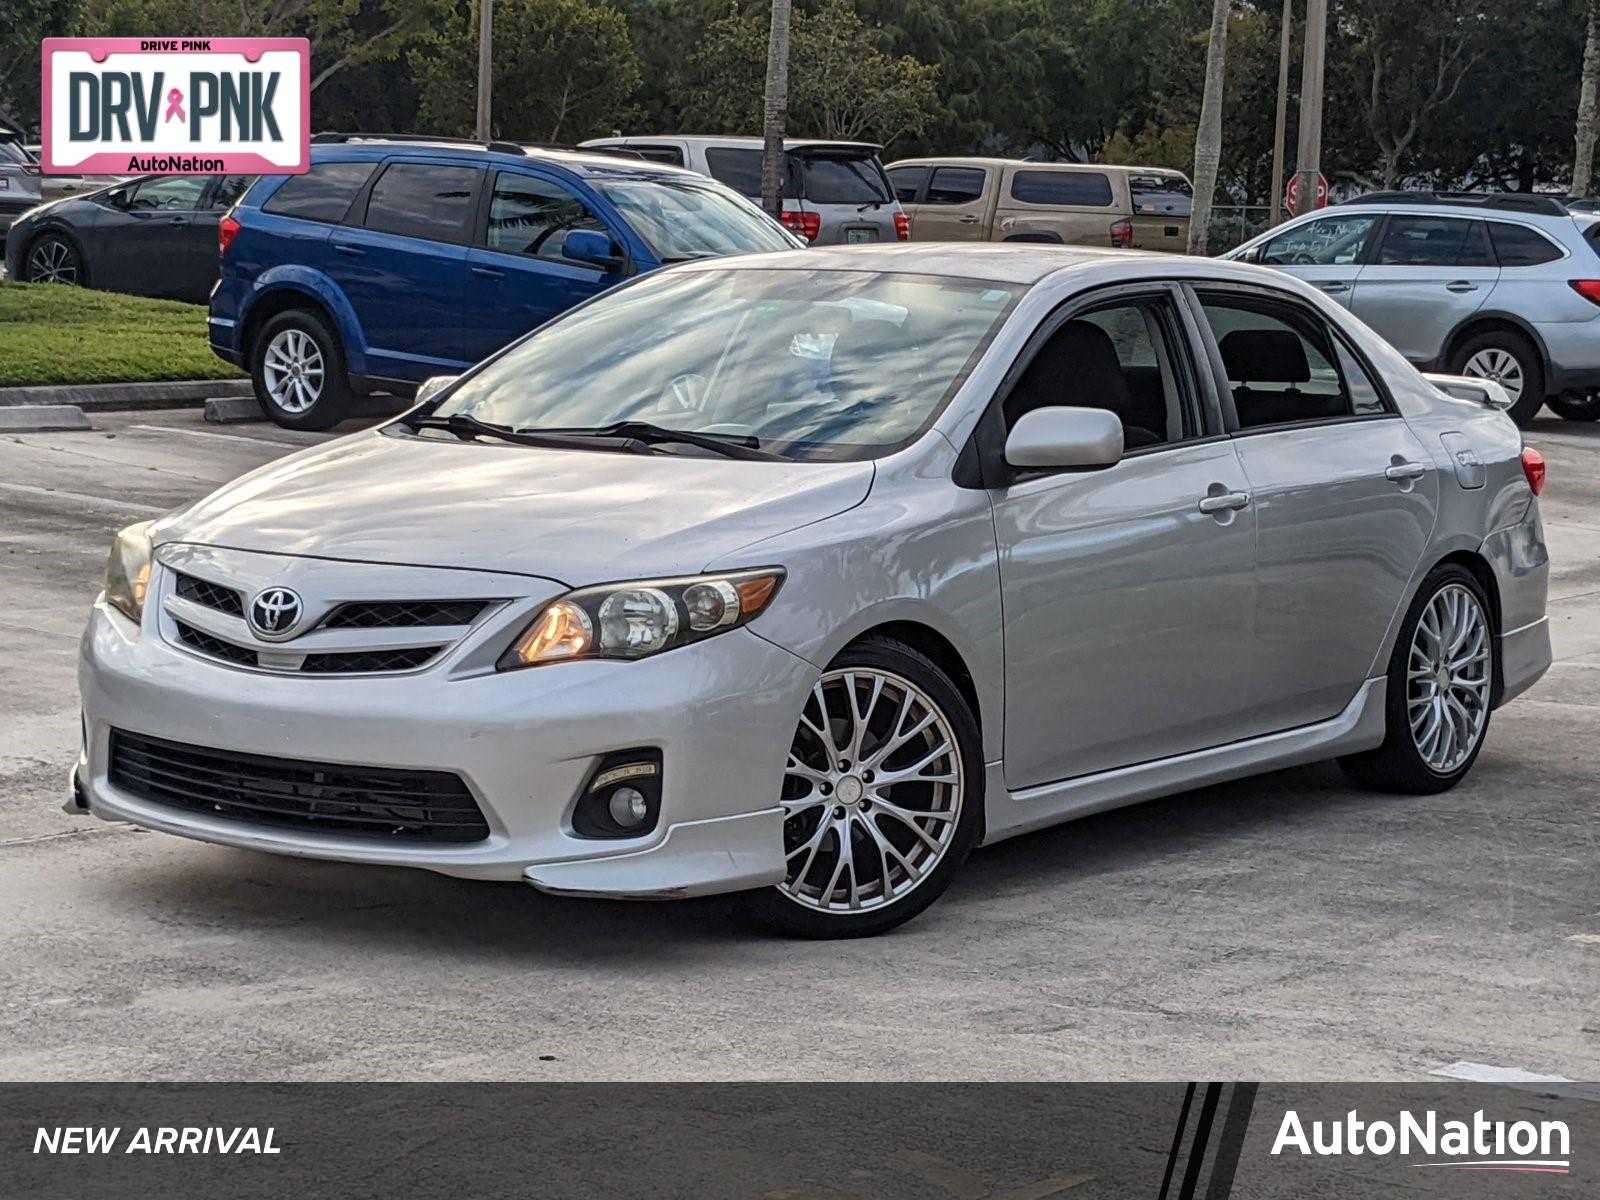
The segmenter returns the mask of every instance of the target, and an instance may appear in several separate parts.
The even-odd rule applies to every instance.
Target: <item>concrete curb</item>
[[[0,432],[20,433],[75,430],[89,430],[91,426],[87,416],[81,407],[74,405],[13,405],[0,408]]]
[[[32,405],[75,405],[87,411],[120,411],[199,406],[209,399],[249,397],[254,394],[249,380],[201,380],[0,388],[0,411],[9,406]]]
[[[224,424],[265,421],[266,417],[255,397],[218,398],[209,399],[204,402],[203,419],[209,423]]]

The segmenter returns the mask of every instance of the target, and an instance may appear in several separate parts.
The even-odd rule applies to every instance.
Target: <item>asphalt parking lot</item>
[[[1528,434],[1551,462],[1543,510],[1551,549],[1554,668],[1533,692],[1496,713],[1482,758],[1464,786],[1442,797],[1394,798],[1356,792],[1331,764],[1295,769],[1111,813],[978,852],[944,900],[915,922],[883,940],[813,944],[768,939],[730,922],[719,902],[637,905],[550,899],[520,885],[460,882],[419,872],[299,861],[188,842],[60,811],[78,733],[74,648],[114,530],[194,497],[251,468],[322,438],[261,425],[207,427],[196,410],[97,416],[95,432],[0,437],[0,966],[0,1077],[11,1079],[693,1079],[1409,1079],[1461,1061],[1576,1078],[1600,1078],[1600,753],[1600,430],[1543,417]]]

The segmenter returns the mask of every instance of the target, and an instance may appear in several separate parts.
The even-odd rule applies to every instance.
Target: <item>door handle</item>
[[[1247,492],[1227,492],[1218,494],[1210,494],[1200,499],[1198,506],[1200,512],[1206,514],[1243,509],[1249,505],[1252,496]]]
[[[1325,294],[1339,294],[1350,290],[1350,284],[1346,282],[1325,282],[1317,285]]]
[[[1478,284],[1468,281],[1459,280],[1450,282],[1446,285],[1446,289],[1453,293],[1468,293],[1478,290]]]
[[[335,243],[334,248],[337,253],[351,257],[363,257],[365,253],[363,249],[349,244]]]
[[[491,267],[474,265],[470,269],[472,274],[487,279],[496,280],[504,278],[506,272]]]
[[[1384,470],[1385,479],[1396,482],[1417,479],[1424,475],[1426,471],[1426,466],[1420,462],[1403,461],[1392,464]]]
[[[965,224],[977,224],[980,218],[977,215],[963,215],[958,218],[959,222]]]

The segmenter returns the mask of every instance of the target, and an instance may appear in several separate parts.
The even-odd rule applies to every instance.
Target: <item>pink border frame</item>
[[[87,51],[95,62],[103,62],[111,54],[238,53],[251,63],[257,62],[265,51],[290,51],[298,54],[301,61],[301,114],[299,140],[301,151],[297,162],[287,166],[272,162],[256,152],[221,152],[204,156],[222,161],[222,173],[255,174],[301,174],[309,170],[310,120],[309,40],[305,38],[276,37],[254,38],[89,38],[49,37],[42,40],[41,119],[41,170],[47,174],[127,174],[127,159],[132,156],[178,154],[184,151],[159,151],[134,147],[125,152],[100,152],[72,165],[57,165],[52,158],[51,76],[55,51]],[[155,40],[170,41],[208,41],[209,50],[143,50],[142,43]],[[196,172],[167,171],[154,174],[192,174]]]

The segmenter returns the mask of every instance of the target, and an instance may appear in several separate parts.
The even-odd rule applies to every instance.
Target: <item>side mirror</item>
[[[593,230],[571,230],[566,234],[562,249],[563,256],[569,259],[599,266],[607,270],[619,268],[625,261],[609,234]]]
[[[114,207],[125,210],[129,209],[131,205],[131,189],[125,188],[116,188],[106,193],[106,200]]]
[[[457,380],[460,375],[438,375],[427,378],[419,385],[413,397],[414,403],[420,404],[434,397]]]
[[[1026,413],[1017,420],[1006,441],[1003,457],[1009,465],[1021,468],[1097,468],[1113,466],[1122,458],[1124,446],[1122,421],[1110,410],[1062,406],[1038,408]]]

